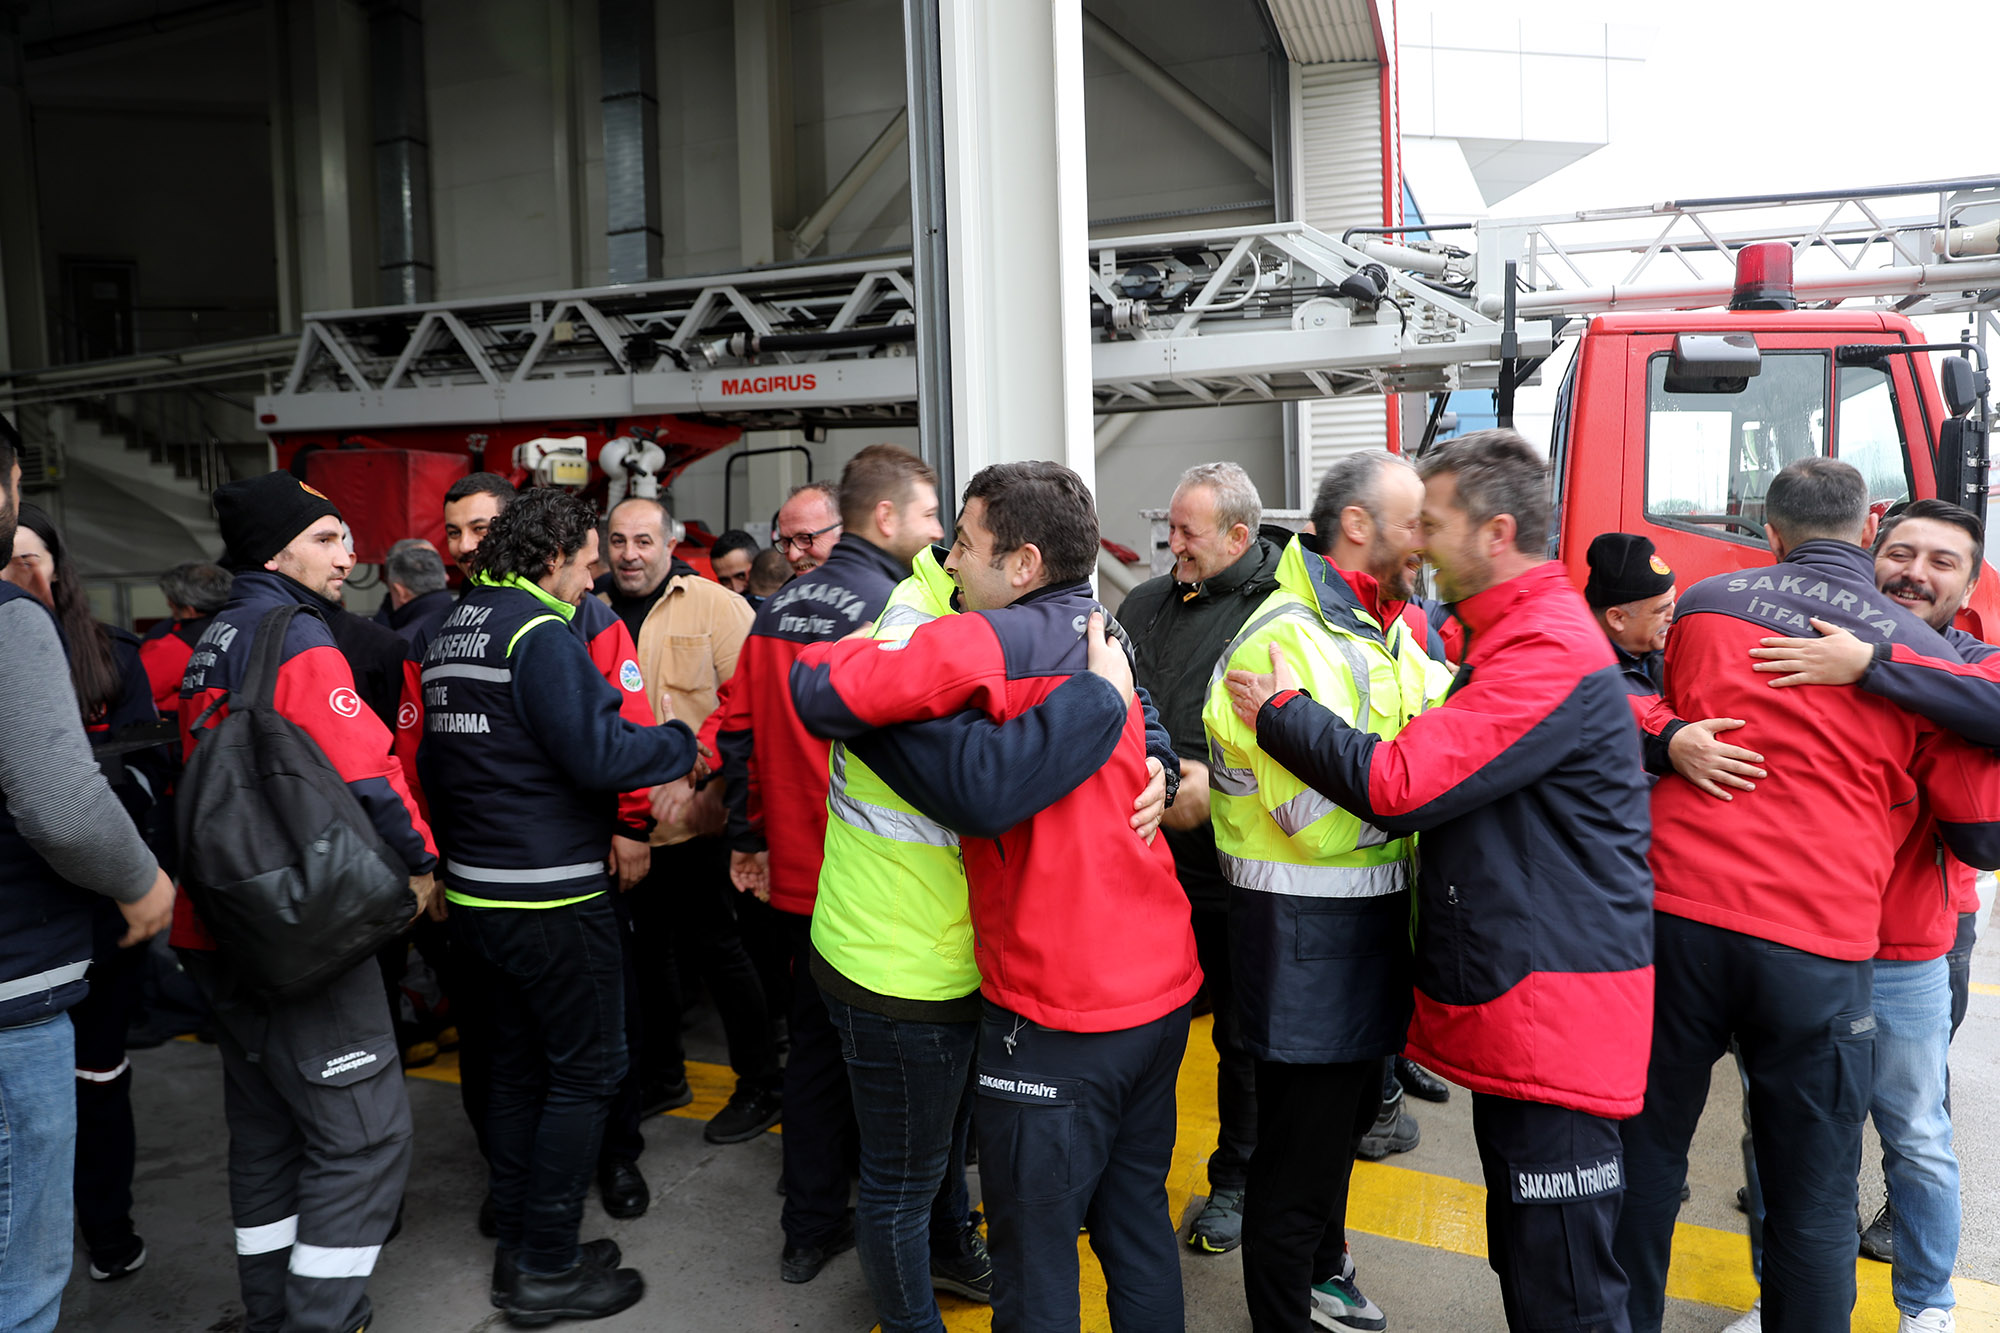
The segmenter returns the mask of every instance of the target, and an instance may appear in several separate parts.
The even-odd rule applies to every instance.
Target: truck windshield
[[[1664,352],[1651,358],[1648,366],[1647,516],[1655,522],[1692,527],[1711,535],[1763,545],[1764,497],[1773,476],[1797,459],[1828,453],[1829,357],[1823,351],[1771,351],[1764,354],[1762,370],[1735,393],[1677,392],[1666,386],[1669,358]],[[1892,501],[1909,497],[1907,461],[1892,380],[1880,366],[1841,367],[1836,381],[1833,454],[1854,464],[1868,480],[1871,501]]]

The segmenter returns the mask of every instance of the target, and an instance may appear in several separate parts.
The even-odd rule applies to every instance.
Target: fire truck
[[[1985,512],[1990,421],[1986,348],[2000,302],[2000,177],[1840,191],[1685,201],[1457,226],[1353,227],[1337,237],[1299,222],[1094,241],[1087,275],[1096,411],[1106,414],[1389,393],[1430,396],[1425,449],[1455,391],[1492,391],[1503,423],[1558,349],[1567,354],[1549,444],[1558,516],[1552,551],[1581,583],[1589,538],[1614,529],[1649,535],[1685,581],[1766,561],[1762,494],[1778,468],[1808,454],[1837,455],[1862,469],[1878,509],[1937,495]],[[691,461],[736,442],[742,431],[915,424],[915,277],[906,255],[591,290],[310,315],[284,383],[256,405],[281,461],[357,514],[357,555],[378,560],[394,538],[435,526],[442,489],[473,467],[581,490],[603,501],[657,492]],[[1966,619],[1977,634],[2000,636],[2000,580],[1984,579]],[[1929,341],[1916,318],[1963,318],[1953,341]]]

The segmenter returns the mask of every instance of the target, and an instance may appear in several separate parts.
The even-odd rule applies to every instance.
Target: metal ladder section
[[[2000,300],[2000,261],[1988,236],[1983,251],[1968,250],[1968,229],[2000,220],[2000,176],[1844,190],[1674,201],[1632,208],[1586,210],[1559,216],[1481,221],[1477,225],[1476,285],[1483,294],[1504,292],[1504,264],[1517,262],[1522,317],[1587,315],[1617,310],[1691,308],[1726,302],[1733,282],[1733,253],[1745,244],[1776,240],[1792,246],[1800,305],[1872,302],[1912,315],[1992,310]]]
[[[1748,241],[1782,239],[1794,247],[1801,304],[1870,302],[1911,313],[1988,312],[2000,305],[2000,256],[1954,254],[1937,240],[2000,215],[2000,178],[1824,194],[1688,201],[1536,219],[1478,222],[1473,250],[1450,244],[1451,229],[1355,229],[1340,240],[1298,222],[1113,239],[1092,243],[1089,293],[1096,409],[1115,412],[1366,394],[1493,387],[1504,355],[1525,362],[1547,355],[1570,319],[1603,311],[1710,307],[1729,298],[1733,251]],[[916,396],[912,263],[906,254],[577,291],[309,315],[283,389],[258,399],[258,425],[279,433],[671,414],[719,417],[752,429],[912,421]],[[1509,262],[1516,277],[1511,326],[1505,297]]]
[[[912,260],[896,256],[590,290],[311,315],[282,390],[258,399],[259,425],[274,432],[598,418],[655,413],[718,416],[753,429],[913,421],[916,396]],[[1340,284],[1372,262],[1362,251],[1298,223],[1117,239],[1093,246],[1090,286],[1096,402],[1100,411],[1182,407],[1455,385],[1500,351],[1500,324],[1457,297],[1398,272],[1388,275],[1386,300],[1362,303],[1336,294]]]

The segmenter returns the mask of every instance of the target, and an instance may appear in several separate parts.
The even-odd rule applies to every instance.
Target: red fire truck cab
[[[1752,262],[1740,258],[1737,309],[1600,315],[1592,320],[1560,389],[1552,427],[1551,454],[1556,490],[1556,552],[1580,587],[1587,578],[1586,547],[1600,533],[1622,530],[1651,538],[1683,587],[1720,572],[1772,563],[1764,530],[1764,494],[1778,469],[1814,454],[1842,458],[1862,471],[1878,514],[1925,496],[1954,499],[1985,518],[1986,375],[1968,360],[1943,355],[1934,374],[1931,352],[1894,350],[1930,345],[1911,321],[1894,313],[1739,308],[1789,304],[1788,292],[1752,281]],[[2000,585],[1988,567],[1959,623],[1984,639],[2000,637]]]

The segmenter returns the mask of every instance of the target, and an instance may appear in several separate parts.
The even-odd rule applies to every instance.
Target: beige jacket
[[[741,648],[755,615],[746,598],[700,575],[681,574],[670,578],[666,588],[641,625],[637,645],[638,659],[647,697],[660,721],[675,717],[697,732],[717,706],[719,685],[733,675]],[[724,824],[719,781],[714,783],[687,803],[679,820],[657,824],[651,838],[652,846],[669,845],[698,835],[719,834]]]

